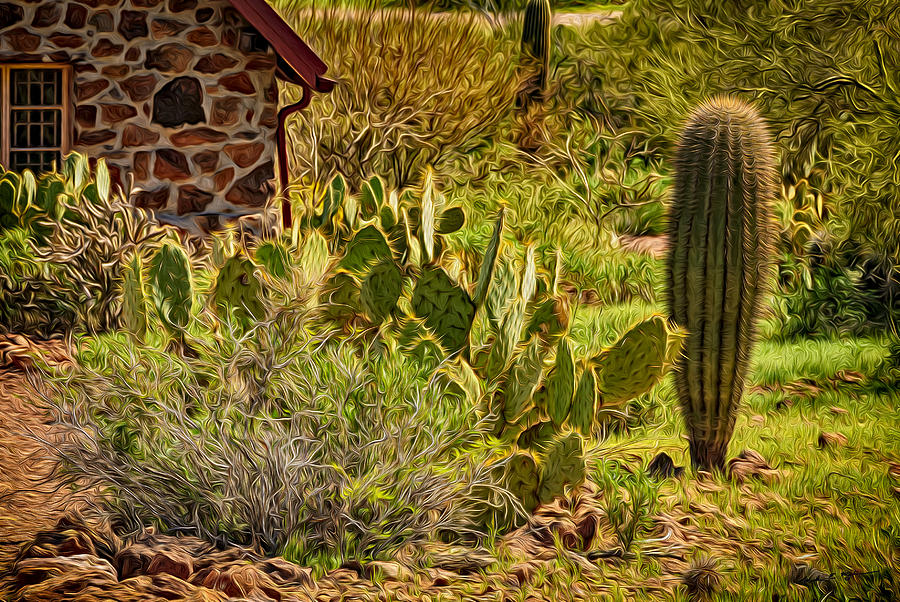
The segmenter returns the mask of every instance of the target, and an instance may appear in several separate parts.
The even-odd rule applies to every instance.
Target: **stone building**
[[[0,0],[0,164],[11,170],[48,170],[70,149],[107,160],[114,182],[131,189],[134,204],[155,210],[162,220],[193,230],[215,228],[224,219],[256,212],[273,196],[276,159],[284,166],[283,118],[307,105],[312,92],[328,92],[334,83],[324,77],[326,66],[264,0]],[[303,101],[279,111],[277,78],[304,87]]]

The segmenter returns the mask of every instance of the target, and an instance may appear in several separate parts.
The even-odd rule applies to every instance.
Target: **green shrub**
[[[308,335],[302,313],[287,309],[240,340],[229,336],[195,343],[198,357],[180,358],[151,346],[135,347],[129,339],[108,335],[87,341],[76,370],[50,378],[36,392],[73,436],[62,442],[47,442],[62,459],[70,480],[99,486],[102,503],[120,528],[133,529],[146,525],[249,546],[268,554],[287,553],[300,562],[329,554],[343,560],[364,560],[383,557],[403,546],[445,532],[461,536],[473,528],[473,489],[493,489],[484,459],[488,450],[478,451],[482,431],[458,398],[430,380],[423,368],[395,352],[379,353],[340,341]]]

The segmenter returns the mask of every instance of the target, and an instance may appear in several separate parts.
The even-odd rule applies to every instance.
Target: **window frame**
[[[61,118],[60,147],[34,147],[34,151],[59,151],[62,160],[72,149],[72,136],[73,132],[72,121],[72,65],[64,63],[0,63],[0,164],[5,169],[10,169],[11,151],[32,150],[28,149],[13,148],[12,141],[12,93],[10,89],[11,77],[11,72],[15,70],[56,70],[61,72],[61,105],[16,107],[14,109],[61,109]]]

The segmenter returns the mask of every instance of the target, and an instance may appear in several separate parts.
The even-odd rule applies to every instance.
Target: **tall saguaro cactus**
[[[702,470],[724,469],[726,455],[741,397],[754,339],[755,327],[770,278],[773,234],[771,218],[776,179],[771,135],[754,108],[738,100],[721,97],[706,102],[691,115],[678,143],[675,165],[674,199],[671,212],[668,284],[670,316],[688,332],[683,354],[676,364],[676,386],[689,432],[692,464]]]
[[[533,75],[529,78],[528,89],[524,91],[523,96],[528,99],[541,98],[546,90],[549,71],[551,22],[551,9],[549,0],[529,0],[526,7],[524,19],[521,48],[522,56],[528,67],[534,70]]]

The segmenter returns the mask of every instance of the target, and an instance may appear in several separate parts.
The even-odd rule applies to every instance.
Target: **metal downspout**
[[[312,92],[309,86],[303,85],[301,99],[297,102],[284,107],[278,112],[277,146],[279,169],[279,180],[282,198],[282,220],[284,229],[291,229],[292,219],[291,204],[288,196],[289,176],[286,140],[286,121],[288,117],[306,108],[311,100]]]

